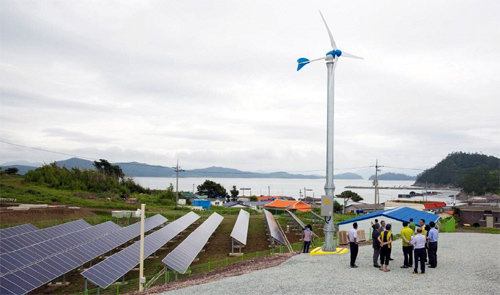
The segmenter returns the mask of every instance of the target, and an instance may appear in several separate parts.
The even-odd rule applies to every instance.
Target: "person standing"
[[[380,253],[381,246],[379,241],[378,238],[380,235],[380,225],[377,223],[373,225],[372,240],[374,252],[373,255],[373,266],[376,267],[380,267],[379,263],[378,265],[378,260]]]
[[[348,233],[350,249],[350,264],[351,268],[356,268],[358,267],[355,263],[357,257],[358,251],[358,237],[357,232],[358,224],[355,222],[352,229],[350,229]]]
[[[400,234],[402,239],[402,248],[404,256],[404,262],[403,266],[400,267],[402,268],[408,268],[412,266],[413,262],[413,247],[410,243],[413,232],[408,226],[408,222],[404,221],[403,224],[403,229],[402,229]]]
[[[385,231],[386,224],[384,220],[381,220],[380,224],[381,228],[380,230],[381,232]]]
[[[428,245],[429,259],[430,268],[436,268],[437,264],[437,259],[438,239],[439,235],[438,231],[435,227],[435,224],[432,220],[429,224],[430,228],[428,235],[429,247]]]
[[[391,224],[387,224],[384,231],[382,232],[378,238],[379,241],[381,246],[381,250],[380,254],[381,258],[381,263],[380,270],[387,272],[390,271],[388,268],[390,258],[391,250],[392,239],[391,228]]]
[[[415,232],[416,226],[413,220],[413,218],[411,218],[409,219],[409,223],[408,227],[414,232]]]
[[[304,230],[303,233],[303,253],[309,253],[309,249],[312,239],[313,232],[312,231],[312,227],[311,225],[307,225]]]
[[[411,238],[411,239],[410,243],[413,245],[414,249],[414,253],[415,263],[414,270],[413,274],[418,274],[418,262],[420,261],[421,274],[425,274],[425,267],[426,253],[425,249],[426,241],[426,237],[422,235],[422,228],[417,228],[417,234]]]

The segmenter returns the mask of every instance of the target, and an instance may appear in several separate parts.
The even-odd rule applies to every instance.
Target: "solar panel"
[[[5,253],[23,248],[27,246],[47,240],[72,232],[86,228],[91,227],[91,225],[84,221],[80,219],[75,221],[65,223],[47,228],[26,233],[9,237],[0,240],[0,253]]]
[[[314,212],[312,211],[309,212],[314,216],[312,217],[314,217],[320,220],[320,221],[324,221],[324,219],[320,216]]]
[[[242,209],[240,209],[240,211],[230,236],[236,240],[240,243],[244,245],[246,245],[248,232],[249,220],[250,214],[246,211]]]
[[[288,210],[286,210],[289,215],[299,227],[303,230],[304,230],[306,226],[302,220],[298,218],[295,214]],[[317,237],[318,237],[313,231],[312,233],[313,235]]]
[[[273,239],[283,245],[287,245],[286,240],[281,231],[272,214],[268,211],[264,209],[265,217],[268,229],[270,234]]]
[[[0,230],[0,239],[9,238],[9,237],[19,235],[24,233],[31,232],[38,230],[39,229],[35,226],[31,224],[25,224],[17,226],[16,226],[3,229]]]
[[[194,231],[180,244],[161,261],[169,268],[183,274],[187,271],[188,268],[207,242],[210,237],[223,220],[222,216],[214,212],[207,220]]]
[[[0,254],[0,276],[3,276],[30,264],[46,259],[52,255],[66,251],[79,245],[87,243],[90,240],[101,237],[117,230],[121,229],[121,227],[110,221],[98,225],[87,228],[48,240],[17,250],[6,253]]]
[[[140,244],[139,241],[117,253],[111,256],[105,260],[82,272],[82,275],[93,283],[103,288],[106,288],[123,276],[140,263],[139,258]],[[173,238],[183,231],[199,218],[197,214],[190,212],[169,224],[163,228],[145,237],[144,246],[144,257],[148,257]]]
[[[55,279],[93,259],[106,253],[132,239],[140,235],[140,221],[131,225],[111,233],[103,237],[95,239],[67,251],[54,255],[49,258],[27,266],[0,278],[0,287],[3,294],[25,294]],[[166,218],[160,215],[156,215],[145,220],[145,231],[148,231],[166,222]]]

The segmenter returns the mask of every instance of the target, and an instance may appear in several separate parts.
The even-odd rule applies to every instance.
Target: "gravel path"
[[[426,268],[426,275],[413,275],[411,269],[401,269],[403,258],[400,240],[396,241],[393,248],[392,256],[395,260],[390,263],[391,271],[386,273],[380,271],[372,266],[372,250],[371,246],[360,247],[357,261],[358,269],[349,268],[349,253],[342,255],[320,256],[298,255],[293,257],[279,266],[253,272],[248,274],[226,278],[218,281],[164,293],[169,295],[180,294],[212,294],[216,295],[227,294],[250,294],[254,295],[271,294],[344,294],[351,292],[358,294],[425,294],[500,294],[500,235],[469,233],[441,233],[438,251],[438,267],[434,269]]]

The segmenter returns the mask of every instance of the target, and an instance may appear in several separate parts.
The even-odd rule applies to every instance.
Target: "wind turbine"
[[[298,64],[297,71],[298,71],[308,64],[316,61],[325,60],[328,74],[327,99],[327,143],[326,178],[325,191],[326,195],[322,196],[321,209],[321,215],[325,217],[324,234],[325,232],[325,243],[321,249],[325,252],[335,252],[336,248],[334,241],[334,195],[335,187],[333,182],[334,158],[334,71],[340,57],[345,57],[363,59],[361,57],[342,51],[338,49],[327,23],[320,10],[320,14],[329,36],[332,49],[323,57],[311,60],[304,58],[300,58],[297,60]]]

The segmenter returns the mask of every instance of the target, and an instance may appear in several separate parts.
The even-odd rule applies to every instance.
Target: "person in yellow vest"
[[[408,222],[404,221],[403,223],[403,227],[400,234],[402,239],[402,246],[404,257],[404,262],[403,266],[400,267],[402,268],[407,268],[412,267],[413,261],[413,247],[410,243],[413,234],[413,230],[408,226]]]
[[[380,270],[386,272],[390,271],[388,268],[390,257],[391,251],[392,237],[391,228],[391,224],[387,224],[384,231],[381,234],[378,238],[379,241],[381,246],[381,250],[380,254],[381,258],[381,263]]]

